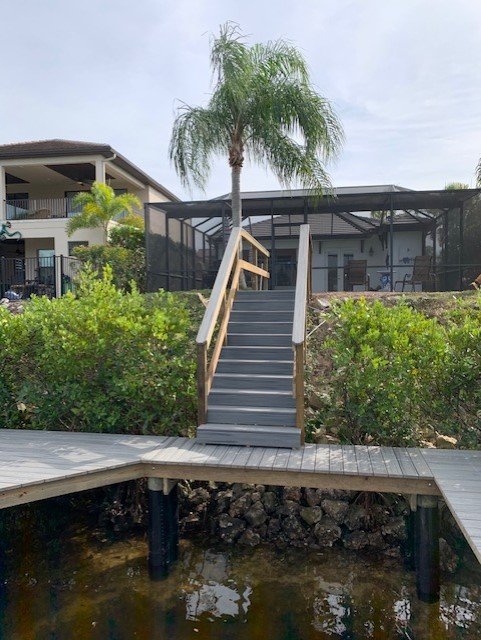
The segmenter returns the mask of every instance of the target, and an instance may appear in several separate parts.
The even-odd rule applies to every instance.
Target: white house
[[[75,214],[73,199],[78,192],[88,190],[94,181],[107,183],[119,193],[128,191],[138,196],[142,203],[178,200],[171,192],[110,146],[106,144],[54,139],[48,140],[0,145],[0,265],[3,257],[3,274],[0,273],[0,281],[7,285],[24,280],[52,280],[56,262],[55,256],[70,256],[74,247],[80,245],[100,244],[105,242],[104,232],[99,229],[81,229],[68,238],[66,231],[67,219]]]

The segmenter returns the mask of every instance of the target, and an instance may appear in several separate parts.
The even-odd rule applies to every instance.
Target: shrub
[[[109,244],[120,247],[133,250],[142,249],[145,247],[145,234],[144,230],[124,223],[111,228],[109,235]]]
[[[59,299],[33,298],[21,315],[12,315],[0,308],[0,414],[2,424],[8,427],[130,433],[178,434],[195,423],[195,360],[187,305],[173,294],[161,292],[147,296],[140,294],[135,285],[128,294],[119,290],[113,284],[111,267],[106,267],[101,280],[89,269],[81,275],[76,297],[69,293]]]
[[[138,248],[134,249],[124,246],[102,245],[94,245],[89,247],[81,246],[74,249],[74,256],[81,260],[85,265],[90,265],[98,273],[102,273],[105,266],[109,265],[111,269],[113,283],[116,287],[126,291],[130,289],[132,280],[140,291],[145,291],[146,282],[145,253],[144,248]]]
[[[362,299],[346,301],[334,308],[335,319],[334,330],[323,346],[328,349],[332,361],[331,390],[331,400],[317,418],[325,423],[337,425],[342,440],[355,443],[372,442],[380,444],[400,445],[414,443],[414,430],[430,400],[431,391],[445,360],[447,348],[443,329],[436,321],[425,317],[405,304],[389,308],[378,301],[370,303]]]

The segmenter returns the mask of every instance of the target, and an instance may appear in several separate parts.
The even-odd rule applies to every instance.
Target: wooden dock
[[[472,451],[309,444],[299,449],[211,445],[197,444],[196,439],[0,429],[0,508],[3,508],[143,477],[151,478],[204,480],[381,492],[392,492],[413,495],[442,496],[464,534],[477,558],[481,563],[481,451]]]

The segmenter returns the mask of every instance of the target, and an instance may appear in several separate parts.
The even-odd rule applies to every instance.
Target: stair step
[[[262,333],[258,334],[254,333],[229,333],[227,337],[227,345],[230,346],[280,346],[287,347],[292,345],[292,333],[280,334],[272,334]]]
[[[294,300],[295,296],[295,289],[290,290],[264,290],[260,291],[244,290],[238,291],[236,296],[236,300]]]
[[[289,322],[292,326],[293,318],[293,311],[270,311],[267,313],[258,309],[255,311],[250,311],[246,310],[242,311],[233,309],[230,316],[230,322],[240,322],[244,323],[273,321],[282,322]]]
[[[196,440],[200,443],[210,444],[271,447],[288,448],[299,448],[301,445],[301,430],[296,427],[237,425],[217,423],[209,423],[198,426]],[[235,460],[232,466],[235,467]]]
[[[264,390],[271,391],[285,391],[292,392],[293,383],[292,376],[292,367],[289,375],[272,375],[236,373],[215,373],[213,381],[212,390],[223,389],[249,389],[254,388],[260,391]]]
[[[256,374],[293,375],[293,361],[276,360],[240,359],[231,359],[223,358],[218,361],[217,370],[218,373]]]
[[[291,346],[224,346],[221,352],[220,360],[227,359],[258,360],[289,361],[293,361],[293,352]]]
[[[221,406],[237,406],[240,404],[252,407],[271,408],[275,409],[280,408],[295,408],[295,400],[291,391],[263,391],[255,389],[212,389],[208,398],[208,405]]]
[[[293,311],[294,307],[294,299],[278,300],[245,300],[236,298],[233,305],[233,311],[260,311],[266,313],[273,311]]]
[[[283,334],[292,334],[292,318],[290,322],[239,322],[230,320],[229,325],[229,331],[236,334]]]
[[[208,408],[207,415],[207,421],[215,423],[236,424],[268,425],[273,426],[296,426],[296,410],[287,408],[280,409],[274,408],[265,408],[245,406],[221,406],[211,404]]]

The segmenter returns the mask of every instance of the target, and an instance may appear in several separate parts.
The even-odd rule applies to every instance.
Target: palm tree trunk
[[[242,205],[240,191],[240,176],[242,167],[238,165],[233,165],[231,171],[231,179],[232,177],[231,193],[232,223],[234,228],[242,226]],[[241,271],[239,283],[239,286],[242,290],[247,288],[244,271]],[[239,245],[239,258],[242,258],[242,240]]]
[[[238,227],[242,226],[242,206],[240,192],[240,182],[241,166],[233,165],[231,172],[232,181],[231,194],[232,218],[232,222],[234,227]]]

